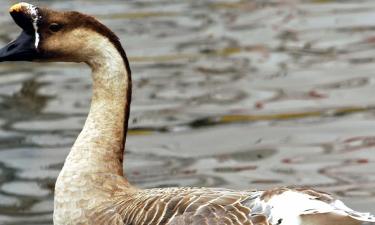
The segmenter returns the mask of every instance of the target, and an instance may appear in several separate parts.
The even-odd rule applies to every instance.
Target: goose
[[[206,225],[227,225],[231,224],[242,225],[357,225],[369,222],[375,222],[375,217],[369,213],[357,212],[349,208],[341,201],[336,199],[327,193],[307,188],[282,187],[268,190],[246,190],[240,191],[221,188],[204,188],[200,187],[140,189],[130,184],[123,174],[123,159],[131,99],[131,71],[126,54],[117,36],[108,28],[93,17],[75,11],[61,12],[21,2],[12,6],[9,11],[16,24],[23,29],[21,34],[13,41],[0,50],[0,61],[74,62],[87,64],[92,69],[93,91],[90,109],[83,128],[72,147],[57,179],[55,187],[53,220],[55,225]]]

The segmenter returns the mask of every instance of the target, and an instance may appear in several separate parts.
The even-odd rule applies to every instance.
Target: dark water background
[[[120,37],[130,57],[134,82],[134,91],[125,168],[131,181],[141,187],[188,186],[218,186],[238,189],[251,188],[268,188],[285,185],[309,185],[334,194],[356,209],[375,213],[375,0],[317,1],[298,0],[230,1],[165,1],[161,0],[137,1],[81,1],[38,1],[38,4],[60,9],[77,10],[94,15],[116,32]],[[54,183],[65,157],[82,126],[90,103],[91,83],[88,69],[84,65],[67,64],[0,63],[0,224],[51,224]],[[16,1],[2,0],[0,4],[0,44],[4,45],[20,32],[8,14],[8,8]]]

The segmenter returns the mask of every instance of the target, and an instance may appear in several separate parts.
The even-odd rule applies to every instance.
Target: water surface
[[[44,5],[58,9],[82,11],[94,15],[119,35],[131,61],[134,84],[134,91],[125,169],[130,181],[141,187],[194,186],[217,186],[237,189],[268,188],[287,185],[310,186],[333,193],[358,210],[375,212],[375,50],[375,2],[370,0],[325,1],[321,0],[225,1],[97,1],[81,0],[77,1],[39,1]],[[68,64],[0,63],[0,224],[52,224],[52,216],[54,183],[69,149],[83,125],[89,108],[91,91],[90,71],[85,65]],[[5,0],[0,2],[0,44],[4,45],[20,32],[6,12],[13,1]]]

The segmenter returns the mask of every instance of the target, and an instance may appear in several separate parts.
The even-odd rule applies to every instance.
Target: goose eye
[[[58,32],[63,26],[63,25],[56,23],[52,23],[51,25],[50,23],[49,30],[53,32]]]

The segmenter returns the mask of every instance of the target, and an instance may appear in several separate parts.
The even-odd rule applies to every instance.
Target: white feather
[[[264,208],[270,207],[270,220],[271,224],[276,225],[301,225],[301,220],[300,216],[309,214],[332,213],[337,215],[348,216],[362,221],[371,222],[375,222],[375,217],[368,213],[359,213],[351,209],[345,205],[342,201],[336,200],[330,204],[326,202],[319,200],[314,196],[309,195],[298,191],[289,190],[277,195],[273,195],[268,201],[262,200],[260,204],[262,204]]]

